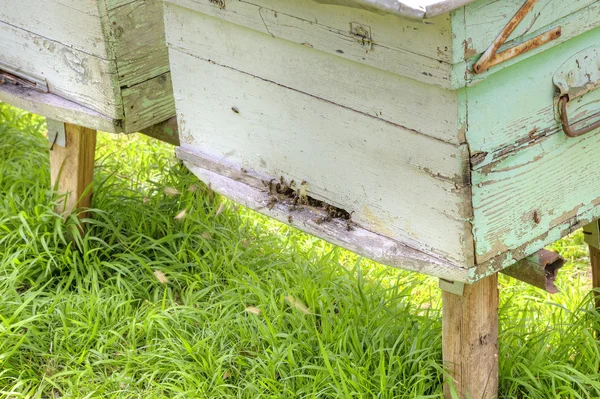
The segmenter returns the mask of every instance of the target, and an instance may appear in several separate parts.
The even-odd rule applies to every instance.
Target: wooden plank
[[[49,118],[102,131],[116,133],[122,131],[119,122],[92,110],[50,93],[41,93],[37,91],[8,84],[0,85],[0,101],[5,102],[32,113],[45,116]]]
[[[471,285],[465,285],[462,297],[448,292],[442,292],[443,312],[442,320],[443,352],[444,365],[449,371],[459,398],[496,399],[498,392],[498,305],[499,297],[497,285],[497,273]],[[454,398],[447,380],[444,386],[444,398],[449,399]]]
[[[454,54],[452,61],[457,62],[473,56],[485,52],[509,21],[524,4],[524,0],[483,0],[468,4],[465,8],[465,29],[468,42],[466,46],[462,46],[462,53]],[[517,43],[538,35],[556,26],[561,25],[557,21],[581,11],[588,14],[591,8],[597,0],[573,0],[569,1],[555,0],[538,0],[531,11],[526,15],[506,42],[508,47],[510,42]],[[563,26],[562,40],[567,40],[573,37],[569,30],[565,31]],[[455,46],[454,50],[460,50],[461,46]],[[600,23],[596,14],[595,21]],[[578,20],[580,26],[582,21]]]
[[[476,2],[467,7],[464,16],[458,14],[453,19],[454,54],[453,56],[452,87],[472,86],[484,81],[497,72],[535,56],[600,26],[600,3],[592,0],[580,0],[572,2],[560,2],[556,0],[539,1],[533,9],[510,37],[508,42],[500,48],[500,51],[514,46],[539,35],[557,26],[561,26],[561,36],[540,47],[528,51],[516,57],[491,68],[488,72],[477,74],[472,73],[472,67],[479,57],[492,43],[494,39],[500,32],[505,24],[523,4],[523,0],[513,0],[502,2],[488,0],[484,2]],[[473,15],[469,15],[469,7],[477,8]],[[501,12],[507,8],[511,10],[505,14]],[[467,27],[465,32],[465,18]],[[500,13],[494,16],[494,12]],[[482,15],[484,8],[486,12]],[[464,44],[459,47],[460,42]]]
[[[456,93],[412,80],[303,46],[195,12],[168,4],[165,17],[169,24],[170,45],[178,50],[276,83],[341,105],[350,109],[376,117],[451,143],[460,144],[464,137],[457,125],[456,119],[458,106]]]
[[[176,117],[172,117],[172,118],[157,124],[151,126],[140,131],[140,133],[164,142],[178,146],[181,144],[179,139],[177,121]]]
[[[471,264],[472,243],[465,240],[464,228],[469,210],[465,182],[468,156],[465,146],[456,146],[422,135],[271,82],[182,53],[171,48],[170,54],[181,141],[212,157],[274,177],[283,176],[287,181],[306,182],[311,196],[353,213],[353,219],[371,231],[391,238],[424,252],[435,253],[462,265]],[[423,223],[424,220],[436,220],[436,223]],[[422,201],[425,194],[429,201]]]
[[[303,44],[336,56],[368,65],[423,82],[445,88],[450,88],[451,63],[444,61],[451,45],[448,16],[443,16],[424,22],[412,21],[398,18],[392,15],[383,16],[361,10],[318,4],[308,0],[289,1],[263,0],[257,2],[238,1],[228,2],[224,9],[206,1],[190,0],[168,0],[171,3],[273,36],[299,44]],[[421,48],[427,55],[420,54]]]
[[[94,159],[96,140],[96,131],[75,125],[65,124],[66,146],[62,147],[56,144],[50,149],[51,184],[58,195],[65,196],[56,211],[67,216],[77,208],[86,208],[90,206],[92,192],[91,185],[93,181],[94,167]],[[78,217],[86,217],[85,212]]]
[[[161,75],[169,71],[168,53],[164,35],[163,5],[161,0],[138,0],[109,10],[108,25],[105,29],[109,32],[110,41],[117,64],[117,69],[119,73],[119,86],[124,87],[130,87]]]
[[[82,52],[64,45],[0,22],[0,36],[4,39],[0,41],[0,59],[9,65],[18,66],[21,70],[46,78],[51,93],[72,101],[99,112],[111,118],[118,119],[122,118],[122,111],[114,67],[113,63]]]
[[[600,216],[592,204],[598,203],[598,196],[590,182],[582,178],[590,175],[593,180],[597,174],[585,172],[594,170],[598,157],[589,147],[599,140],[598,134],[591,133],[579,139],[568,139],[563,133],[555,114],[553,75],[567,60],[600,40],[600,29],[596,29],[494,75],[481,84],[467,89],[469,104],[467,136],[472,155],[473,175],[474,234],[476,245],[477,263],[481,264],[502,255],[489,272],[495,271],[500,264],[505,267],[535,252],[581,225],[583,221]],[[597,112],[600,92],[596,91],[587,94],[573,104],[569,112],[577,120]],[[505,82],[520,82],[516,86]]]
[[[373,40],[377,45],[397,49],[409,50],[413,53],[441,61],[451,62],[452,49],[448,47],[450,43],[451,28],[449,15],[430,18],[426,21],[412,20],[395,16],[344,7],[340,7],[323,4],[315,4],[314,0],[279,1],[275,0],[254,0],[250,3],[256,4],[265,10],[276,10],[279,15],[284,14],[325,26],[330,29],[342,32],[349,31],[350,22],[357,22],[364,26],[369,28]]]
[[[426,253],[416,250],[401,243],[371,232],[359,226],[355,226],[352,230],[348,231],[346,222],[334,219],[329,222],[321,223],[316,222],[322,215],[306,207],[293,209],[281,201],[269,208],[269,194],[263,189],[258,189],[241,181],[208,170],[198,166],[188,160],[183,163],[200,179],[217,192],[249,208],[257,211],[342,247],[346,248],[362,256],[390,266],[435,276],[451,279],[459,282],[465,280],[468,270]],[[178,149],[178,156],[182,157],[182,149]]]
[[[170,73],[169,72],[129,88],[122,89],[122,97],[124,105],[125,118],[123,122],[123,128],[124,132],[129,133],[135,132],[166,120],[175,115],[175,106]]]
[[[131,3],[136,2],[141,0],[100,0],[98,1],[103,1],[107,10],[111,10]],[[140,1],[144,1],[146,0],[142,0]]]
[[[570,59],[577,54],[600,42],[600,27],[551,49],[496,73],[477,85],[467,89],[469,101],[469,129],[467,136],[471,150],[478,157],[475,167],[480,168],[508,154],[533,145],[542,138],[556,133],[563,134],[559,121],[558,112],[554,102],[556,90],[552,80],[555,73]],[[598,111],[597,103],[600,99],[600,90],[594,90],[570,106],[569,113],[578,120]]]
[[[595,305],[596,309],[600,309],[600,249],[594,247],[589,245],[590,258],[592,273],[592,289],[595,290],[594,297],[595,295]]]
[[[101,25],[97,0],[1,0],[0,5],[0,21],[12,26],[40,36],[48,41],[48,46],[52,42],[66,46],[103,59],[108,59],[107,50]]]
[[[569,138],[563,135],[555,134],[501,160],[473,172],[474,232],[478,264],[507,251],[512,251],[526,243],[531,243],[524,252],[515,252],[511,260],[516,261],[567,234],[587,220],[600,217],[600,195],[596,188],[600,186],[600,175],[595,173],[600,157],[595,150],[600,144],[600,134],[591,134],[578,138]]]

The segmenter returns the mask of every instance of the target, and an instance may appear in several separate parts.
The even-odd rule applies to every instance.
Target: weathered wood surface
[[[384,16],[363,10],[318,4],[310,0],[284,1],[271,0],[227,2],[224,9],[210,2],[201,0],[169,0],[171,3],[279,38],[307,46],[343,58],[398,74],[409,78],[445,88],[450,88],[451,65],[448,61],[450,57],[452,41],[448,15],[428,20],[427,23],[402,19],[391,15]]]
[[[319,224],[318,219],[324,215],[308,207],[297,207],[293,209],[287,204],[283,202],[275,203],[269,210],[269,194],[263,189],[258,189],[245,183],[241,173],[231,177],[224,176],[225,169],[219,174],[200,167],[189,161],[184,161],[185,165],[200,179],[206,183],[215,191],[243,205],[340,246],[387,265],[441,277],[442,276],[458,281],[464,281],[468,270],[454,265],[444,260],[416,250],[401,243],[356,226],[349,232],[346,221],[336,219]]]
[[[519,10],[524,4],[525,0],[507,0],[503,1],[487,0],[480,0],[467,5],[464,10],[464,25],[460,25],[461,21],[457,21],[457,29],[465,29],[465,34],[468,39],[466,45],[453,47],[457,52],[453,54],[452,59],[455,63],[482,53],[487,49],[509,21]],[[597,0],[575,0],[571,1],[551,0],[538,0],[530,12],[526,14],[522,21],[508,38],[506,47],[510,47],[509,42],[518,43],[540,34],[554,27],[563,24],[556,22],[581,11],[587,13],[594,10]],[[567,30],[560,40],[567,40],[572,37]],[[580,28],[584,31],[590,29],[579,20]]]
[[[542,138],[558,133],[562,135],[555,99],[556,89],[553,83],[553,75],[574,56],[591,48],[600,48],[600,29],[595,29],[570,41],[517,64],[510,68],[501,71],[475,86],[467,89],[469,100],[469,128],[468,139],[473,153],[477,155],[476,167],[480,168],[502,157],[531,145]],[[589,93],[579,101],[569,106],[569,114],[580,120],[598,111],[597,103],[600,99],[600,89]]]
[[[523,4],[522,0],[497,1],[491,0],[474,2],[456,14],[452,21],[454,42],[453,47],[453,87],[460,87],[465,85],[474,85],[485,80],[490,76],[506,68],[542,53],[590,30],[600,26],[600,2],[593,0],[561,1],[557,0],[544,0],[538,1],[531,12],[526,17],[509,38],[509,40],[501,49],[509,48],[539,35],[555,27],[561,26],[561,36],[542,46],[528,51],[512,59],[493,67],[487,72],[480,74],[475,74],[471,72],[473,64],[492,42],[509,20]],[[467,61],[459,62],[461,58]],[[463,42],[463,46],[458,45]]]
[[[472,247],[465,237],[464,226],[467,221],[465,203],[468,197],[464,180],[468,157],[465,146],[452,145],[366,115],[247,74],[211,63],[171,49],[170,54],[178,113],[181,140],[204,154],[276,177],[282,176],[288,181],[307,181],[311,196],[353,213],[353,219],[366,228],[422,250],[432,252],[461,264],[470,264]],[[422,223],[423,220],[439,220],[438,224]],[[423,194],[427,193],[428,201],[423,201]]]
[[[163,74],[129,88],[123,88],[122,94],[125,116],[122,129],[126,132],[135,132],[164,121],[175,115],[175,106],[172,89],[171,74],[168,72]]]
[[[468,282],[493,274],[535,252],[593,218],[600,217],[599,196],[582,180],[599,160],[592,150],[598,144],[595,135],[574,139],[564,137],[557,119],[553,74],[576,53],[600,42],[600,3],[583,0],[559,5],[555,0],[540,0],[502,49],[524,41],[560,24],[562,37],[473,78],[468,70],[522,5],[522,1],[476,1],[421,28],[406,20],[348,8],[313,4],[311,0],[284,2],[268,0],[226,2],[224,8],[201,0],[168,0],[166,5],[167,37],[171,52],[183,143],[212,159],[285,180],[306,180],[314,197],[353,213],[353,218],[366,229],[470,268]],[[600,89],[570,103],[569,114],[575,121],[598,112]],[[434,61],[437,75],[426,74],[429,61]],[[351,31],[358,26],[364,28],[360,41]]]
[[[465,285],[463,295],[461,296],[446,292],[442,292],[442,338],[444,366],[449,370],[456,390],[460,399],[497,399],[498,390],[498,307],[499,297],[497,283],[497,273],[471,285]],[[444,387],[444,395],[446,399],[452,399],[453,396],[447,381]]]
[[[296,43],[271,37],[262,33],[168,4],[166,4],[165,17],[169,25],[167,36],[170,46],[182,52],[200,57],[226,67],[243,72],[342,106],[401,126],[450,143],[460,144],[464,142],[464,131],[457,126],[458,99],[456,93],[412,80],[310,48]]]
[[[65,124],[66,146],[62,147],[56,144],[50,149],[50,160],[51,182],[52,186],[58,195],[64,195],[63,200],[56,211],[67,216],[77,208],[86,208],[90,206],[92,193],[91,185],[93,181],[96,138],[96,131],[75,125]],[[84,217],[86,213],[81,213],[79,217]]]
[[[590,245],[589,248],[590,258],[592,273],[592,289],[595,290],[594,297],[595,295],[595,305],[596,309],[600,309],[600,249],[594,247]]]
[[[127,5],[131,3],[137,2],[140,0],[101,0],[99,1],[103,1],[105,5],[107,10],[112,10],[122,6]]]
[[[34,90],[8,84],[0,85],[0,101],[13,105],[17,107],[39,115],[50,115],[53,119],[76,125],[89,127],[92,126],[101,131],[117,133],[122,131],[120,125],[115,120],[90,109],[50,93],[42,93]]]
[[[490,272],[499,265],[508,266],[515,261],[533,253],[593,219],[600,217],[600,195],[596,188],[600,186],[600,176],[593,172],[600,161],[600,155],[594,152],[600,142],[600,134],[593,132],[579,138],[566,137],[555,117],[553,74],[573,55],[595,43],[600,43],[600,28],[581,36],[492,76],[477,86],[466,89],[469,101],[467,138],[473,155],[472,164],[474,169],[472,174],[474,218],[474,231],[477,263],[482,264],[498,256]],[[582,102],[573,105],[580,110],[572,110],[576,120],[600,109],[600,92],[595,90],[582,98]],[[519,85],[504,84],[519,81]],[[527,75],[529,79],[518,79]]]
[[[51,92],[57,95],[99,112],[109,117],[117,119],[122,118],[122,108],[118,94],[118,85],[116,77],[116,72],[112,63],[62,44],[0,22],[0,58],[6,63],[13,66],[17,66],[24,71],[46,78]]]
[[[0,5],[0,21],[7,24],[39,36],[47,41],[63,45],[90,55],[104,59],[108,59],[108,52],[102,29],[98,4],[98,0],[1,0]]]
[[[140,131],[144,135],[155,138],[161,141],[177,146],[181,145],[180,144],[177,121],[176,117],[172,117],[172,118],[157,124],[151,126]]]
[[[10,91],[10,97],[31,111],[40,110],[43,103],[44,115],[59,120],[65,119],[101,130],[134,132],[163,121],[175,115],[174,106],[168,73],[169,69],[162,14],[162,2],[158,0],[138,0],[122,1],[100,0],[50,0],[41,2],[30,0],[8,0],[0,4],[0,60],[22,71],[24,75],[33,74],[46,80],[50,93],[69,101],[65,102],[53,98],[36,96],[33,102],[28,98],[14,99],[18,91]],[[74,120],[73,107],[70,102],[78,104],[92,111],[80,113]],[[92,115],[94,111],[102,114],[102,118]],[[107,128],[104,118],[112,119]]]
[[[108,25],[106,29],[110,33],[109,38],[117,65],[119,76],[119,86],[126,88],[150,80],[169,71],[168,53],[164,35],[164,26],[162,14],[163,5],[161,0],[137,0],[108,10]]]

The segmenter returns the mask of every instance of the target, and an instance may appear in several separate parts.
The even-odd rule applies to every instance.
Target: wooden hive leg
[[[498,302],[497,273],[479,281],[472,285],[465,285],[462,296],[451,292],[443,291],[443,314],[442,325],[444,365],[454,380],[454,386],[461,399],[486,399],[497,398],[498,386]],[[447,382],[444,386],[444,394],[446,399],[452,399],[452,393]]]
[[[67,194],[65,198],[59,205],[57,212],[62,213],[66,216],[72,213],[75,208],[82,207],[89,207],[91,200],[91,189],[90,185],[93,181],[96,138],[96,131],[88,128],[64,123],[64,146],[55,140],[51,147],[50,154],[51,184],[59,195]],[[57,125],[53,122],[54,128],[60,129],[63,124]],[[85,213],[79,216],[84,217]]]
[[[596,290],[594,294],[595,296],[595,305],[596,309],[600,309],[600,292],[597,290],[600,289],[600,249],[593,246],[589,245],[590,258],[592,271],[592,289]]]
[[[589,248],[590,260],[592,271],[592,289],[596,290],[600,289],[600,228],[599,226],[600,220],[597,220],[583,227],[583,231],[585,240]],[[600,310],[600,291],[594,292],[595,298],[595,307]]]

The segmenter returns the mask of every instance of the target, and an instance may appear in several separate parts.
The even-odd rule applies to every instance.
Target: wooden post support
[[[584,238],[589,248],[591,268],[592,268],[592,289],[600,289],[600,220],[596,220],[583,227]],[[600,309],[600,292],[595,292],[595,305],[597,309]]]
[[[497,273],[470,285],[465,285],[462,296],[450,292],[444,291],[442,295],[443,307],[442,331],[443,339],[443,355],[444,365],[452,377],[457,392],[461,399],[490,399],[497,398],[498,386],[498,302]],[[444,386],[444,394],[446,399],[452,399],[452,394],[447,381]]]
[[[600,249],[589,245],[590,259],[592,271],[592,289],[600,289]],[[596,309],[600,309],[600,292],[595,292],[595,305]]]
[[[50,158],[51,180],[52,187],[57,191],[59,195],[66,194],[66,197],[56,210],[66,216],[72,213],[75,208],[90,206],[92,191],[90,185],[93,181],[96,138],[96,131],[76,125],[59,123],[59,131],[64,125],[64,136],[60,144],[61,137],[54,137],[50,144]],[[49,124],[49,138],[51,133]],[[57,122],[52,121],[55,127]]]

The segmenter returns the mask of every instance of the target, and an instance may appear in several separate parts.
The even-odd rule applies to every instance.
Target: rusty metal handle
[[[564,95],[559,98],[560,113],[560,117],[562,125],[563,130],[566,135],[570,137],[578,137],[591,131],[600,128],[600,120],[592,124],[580,129],[573,129],[569,121],[566,107],[569,100],[569,95]],[[596,115],[600,117],[600,112]]]

